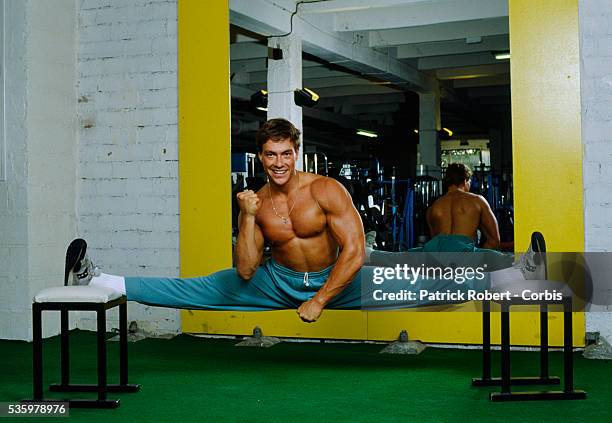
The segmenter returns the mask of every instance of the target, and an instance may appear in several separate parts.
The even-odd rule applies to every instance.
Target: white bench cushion
[[[36,294],[33,301],[37,303],[58,302],[78,302],[105,303],[121,297],[121,293],[110,288],[94,286],[62,286],[60,287],[54,287],[45,289]]]

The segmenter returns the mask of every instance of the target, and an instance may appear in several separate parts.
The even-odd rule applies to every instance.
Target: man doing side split
[[[362,223],[347,191],[335,180],[314,174],[297,171],[295,167],[300,143],[300,132],[285,119],[271,119],[262,126],[256,136],[258,154],[268,178],[268,183],[257,192],[245,191],[236,195],[240,209],[239,232],[236,248],[237,267],[194,278],[128,277],[100,274],[86,255],[86,242],[81,239],[74,240],[68,248],[66,262],[66,277],[72,284],[105,286],[126,294],[129,300],[159,306],[196,309],[253,311],[295,308],[302,321],[313,322],[319,318],[324,308],[357,309],[362,307],[361,273],[368,274],[363,270],[365,243]],[[457,288],[453,281],[427,281],[411,285],[417,291],[425,286],[437,289]],[[266,240],[272,249],[272,258],[260,266]],[[427,299],[409,304],[415,306],[431,304]]]
[[[68,249],[66,271],[73,271],[72,283],[106,286],[126,293],[129,300],[155,305],[184,308],[227,310],[264,310],[296,308],[301,319],[308,322],[317,320],[324,307],[345,308],[360,308],[360,285],[355,283],[352,289],[345,289],[355,278],[363,264],[365,243],[362,223],[347,191],[336,180],[305,172],[298,172],[295,167],[300,144],[300,131],[285,119],[271,119],[262,126],[256,136],[258,156],[268,177],[268,183],[257,192],[245,191],[237,195],[240,212],[236,253],[237,265],[235,269],[223,270],[204,277],[180,279],[175,278],[127,277],[101,274],[96,275],[92,263],[85,255],[86,243],[82,240],[75,240]],[[272,248],[272,259],[261,266],[265,240]]]

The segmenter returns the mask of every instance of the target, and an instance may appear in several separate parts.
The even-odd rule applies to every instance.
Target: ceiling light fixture
[[[314,107],[318,102],[320,98],[318,94],[311,90],[307,88],[300,89],[296,89],[294,92],[294,101],[297,106],[304,107]]]
[[[258,110],[265,111],[267,112],[268,100],[268,92],[262,89],[258,91],[251,95],[250,100],[252,106]]]
[[[511,56],[509,51],[505,51],[507,52],[494,52],[493,54],[496,60],[503,60],[510,59]]]
[[[363,129],[357,129],[356,132],[357,135],[360,135],[366,137],[373,138],[377,138],[378,136],[378,134],[376,132]]]

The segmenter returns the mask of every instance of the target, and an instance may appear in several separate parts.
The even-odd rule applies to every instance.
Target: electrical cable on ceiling
[[[290,29],[287,33],[279,35],[271,35],[264,37],[267,39],[271,38],[284,37],[291,35],[293,30],[293,19],[294,17],[297,13],[300,5],[304,3],[317,3],[330,1],[332,0],[313,0],[311,1],[300,1],[296,3],[295,9],[293,13],[291,14],[290,19]]]
[[[332,0],[315,0],[307,1],[303,0],[296,3],[295,9],[290,16],[290,31],[284,34],[264,36],[263,38],[267,40],[271,38],[279,38],[291,35],[293,30],[293,18],[298,12],[300,5],[304,4],[334,1]],[[367,79],[371,78],[370,76],[360,72],[349,69],[339,65],[335,65],[326,61],[319,59],[321,62],[325,62],[326,66],[331,67],[335,67],[345,72]],[[349,43],[345,40],[322,30],[311,22],[305,19],[302,19],[304,23],[323,34],[330,36],[340,42],[347,44],[355,45],[356,41]],[[278,7],[272,0],[265,0],[268,2]],[[288,9],[282,8],[286,11]],[[310,60],[316,60],[311,58]]]

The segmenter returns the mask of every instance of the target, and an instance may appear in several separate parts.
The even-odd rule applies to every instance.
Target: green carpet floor
[[[268,349],[242,348],[233,347],[235,341],[203,339],[183,335],[170,340],[149,339],[129,344],[130,382],[142,384],[141,392],[134,394],[109,394],[121,399],[121,406],[114,410],[71,410],[70,420],[88,422],[192,422],[453,422],[457,421],[576,422],[612,422],[612,364],[608,361],[585,360],[579,353],[575,354],[575,386],[588,392],[588,400],[514,403],[492,403],[488,401],[489,388],[474,388],[470,386],[471,377],[479,375],[482,352],[475,350],[455,350],[430,348],[418,356],[392,356],[378,354],[381,345],[352,344],[283,343]],[[18,341],[0,341],[0,402],[10,402],[31,397],[31,344]],[[71,336],[73,383],[95,383],[95,336],[94,332],[72,331]],[[55,337],[44,342],[45,385],[59,380],[59,338]],[[538,357],[535,352],[512,352],[513,374],[536,374]],[[109,382],[116,383],[118,378],[118,343],[109,341]],[[558,374],[561,370],[561,353],[552,353],[551,373]],[[61,398],[63,394],[49,393],[49,398]],[[92,394],[79,394],[84,398]]]

